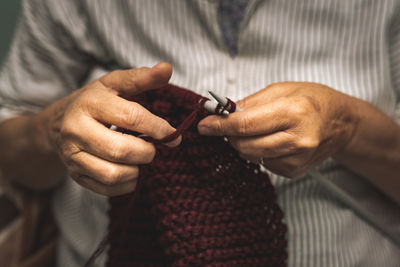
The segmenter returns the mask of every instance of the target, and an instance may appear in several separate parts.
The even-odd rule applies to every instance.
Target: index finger
[[[167,84],[172,74],[172,68],[170,64],[163,62],[156,65],[151,68],[144,67],[135,69],[123,70],[116,70],[98,79],[103,85],[116,91],[121,94],[129,96],[135,95],[148,90],[159,88]]]
[[[161,139],[173,133],[176,129],[171,126],[168,122],[160,117],[155,115],[139,104],[125,99],[116,95],[107,93],[104,93],[98,96],[98,100],[93,100],[95,104],[89,106],[89,114],[95,119],[103,123],[116,126],[150,136],[155,139]],[[181,136],[176,139],[166,144],[174,147],[181,142]]]
[[[287,129],[294,123],[289,117],[287,107],[284,106],[288,103],[283,100],[279,100],[266,104],[247,108],[239,112],[236,112],[226,116],[211,115],[199,122],[198,127],[200,134],[218,136],[252,136],[269,134]]]

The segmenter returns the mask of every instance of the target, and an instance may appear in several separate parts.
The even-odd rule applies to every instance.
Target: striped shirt
[[[218,0],[145,1],[73,0],[25,0],[23,6],[23,13],[9,57],[0,74],[0,118],[4,119],[25,111],[38,111],[50,103],[69,94],[89,80],[114,69],[151,66],[161,61],[170,62],[175,70],[170,82],[203,95],[210,89],[234,99],[241,99],[274,82],[287,81],[309,81],[323,83],[342,92],[370,102],[389,116],[394,118],[400,95],[400,0],[369,1],[365,0],[249,0],[238,29],[236,57],[231,57],[219,26]],[[289,266],[400,266],[399,240],[400,236],[400,209],[372,186],[329,158],[318,169],[323,179],[342,191],[336,191],[311,175],[294,180],[272,175],[289,230],[288,239]],[[58,266],[82,266],[104,235],[107,227],[107,199],[79,186],[69,178],[54,194],[54,212],[61,231]],[[375,214],[373,223],[355,211],[350,202],[369,214]],[[96,263],[102,267],[104,256]]]

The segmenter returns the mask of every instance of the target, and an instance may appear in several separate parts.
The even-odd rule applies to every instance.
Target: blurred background
[[[0,3],[0,66],[2,66],[8,52],[8,51],[20,10],[20,0],[1,0]],[[8,199],[3,196],[2,192],[2,188],[0,187],[0,234],[4,239],[4,234],[2,234],[1,230],[11,222],[18,214],[18,213],[15,207]],[[1,253],[4,251],[0,251],[0,261],[0,265],[3,266],[4,260],[2,257],[3,254],[6,255],[6,253]]]
[[[13,34],[18,17],[20,12],[21,0],[0,0],[0,35],[1,33],[0,42],[0,65],[3,65],[3,62],[7,54]]]

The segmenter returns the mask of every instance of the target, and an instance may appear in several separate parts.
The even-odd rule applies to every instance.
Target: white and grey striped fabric
[[[175,70],[170,82],[204,95],[210,89],[234,99],[240,99],[274,82],[285,81],[310,81],[323,83],[345,93],[369,101],[392,118],[400,97],[400,0],[249,0],[238,36],[238,53],[235,58],[230,57],[218,25],[217,0],[134,1],[84,0],[25,0],[22,19],[7,62],[0,75],[0,118],[4,119],[27,110],[38,111],[53,101],[69,94],[90,78],[115,68],[150,66],[161,61],[170,62]],[[400,209],[364,180],[338,165],[331,159],[318,168],[326,179],[337,185],[364,209],[376,215],[378,223],[373,225],[366,221],[336,195],[310,176],[292,181],[276,175],[272,176],[289,230],[289,266],[400,266],[400,250],[393,237],[400,237]],[[82,266],[105,233],[107,225],[107,199],[80,187],[69,178],[54,196],[54,209],[62,234],[59,247],[58,266]],[[104,258],[97,264],[102,265]]]

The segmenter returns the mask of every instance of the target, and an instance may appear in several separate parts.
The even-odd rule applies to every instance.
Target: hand
[[[357,126],[357,117],[350,111],[353,98],[320,84],[300,82],[286,82],[273,84],[258,92],[236,103],[241,107],[242,111],[233,113],[228,116],[209,116],[198,123],[198,129],[200,133],[206,135],[227,136],[230,142],[243,158],[258,163],[263,159],[263,165],[272,172],[288,177],[299,177],[303,175],[311,168],[345,147],[350,141]]]
[[[152,144],[137,137],[110,130],[109,126],[114,125],[150,136],[156,139],[160,139],[172,133],[175,129],[166,121],[154,115],[138,104],[123,98],[135,95],[147,90],[158,88],[167,84],[172,73],[171,65],[165,63],[161,63],[151,68],[144,68],[114,71],[96,80],[65,98],[51,105],[37,116],[36,123],[44,128],[47,135],[47,143],[50,148],[57,151],[72,178],[80,184],[98,193],[110,196],[125,194],[134,190],[139,170],[137,165],[150,163],[155,155],[155,149]],[[180,143],[180,138],[166,145],[175,146]]]

